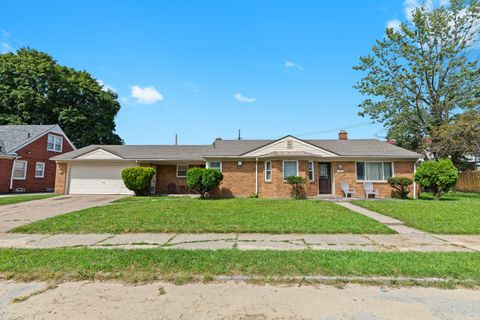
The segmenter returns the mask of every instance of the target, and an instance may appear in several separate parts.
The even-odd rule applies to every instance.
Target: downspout
[[[255,195],[258,196],[259,189],[258,176],[258,156],[256,159],[256,177],[255,182],[256,184]]]
[[[413,198],[416,199],[417,199],[417,185],[415,180],[415,176],[414,178],[413,185],[414,188],[413,193]],[[414,164],[414,177],[416,172],[417,167],[417,163],[421,161],[421,159],[418,159]]]
[[[9,189],[9,193],[12,193],[13,189],[14,171],[16,160],[17,159],[19,158],[17,157],[15,157],[13,161],[12,166],[10,181]]]

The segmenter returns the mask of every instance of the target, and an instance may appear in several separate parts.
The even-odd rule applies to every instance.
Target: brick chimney
[[[339,140],[348,140],[348,135],[347,131],[343,130],[341,130],[338,134]]]

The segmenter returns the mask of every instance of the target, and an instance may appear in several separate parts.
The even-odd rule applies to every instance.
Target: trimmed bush
[[[389,185],[396,190],[399,191],[399,194],[402,199],[407,199],[410,192],[410,185],[412,185],[413,181],[412,179],[405,177],[392,177],[388,179],[388,181]]]
[[[454,187],[458,179],[458,172],[450,159],[443,159],[445,160],[431,161],[424,161],[417,169],[415,176],[415,181],[432,193],[435,200],[438,200],[443,194],[448,192],[452,188]]]
[[[292,186],[291,197],[296,200],[300,199],[305,198],[304,186],[306,182],[306,178],[305,177],[295,176],[290,176],[286,178],[287,183],[288,183]]]
[[[150,191],[151,180],[155,174],[155,169],[148,167],[142,167],[138,166],[136,167],[131,167],[123,169],[121,175],[123,181],[126,187],[130,190],[134,192],[136,196],[141,196],[148,195]]]
[[[187,183],[190,189],[197,191],[200,195],[201,199],[205,199],[209,192],[217,188],[220,184],[223,179],[223,175],[221,171],[217,169],[197,168],[192,168],[187,171]]]

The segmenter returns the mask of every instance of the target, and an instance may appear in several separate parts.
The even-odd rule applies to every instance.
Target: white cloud
[[[164,99],[163,95],[159,92],[152,86],[143,87],[143,88],[137,85],[135,85],[131,87],[131,97],[135,99],[137,103],[142,104],[154,104],[154,103],[163,101]]]
[[[200,90],[196,84],[190,81],[187,81],[185,84],[186,87],[192,91],[196,93],[200,92]]]
[[[116,89],[113,87],[105,83],[101,80],[97,80],[97,83],[104,88],[102,89],[105,90],[110,90],[116,92]]]
[[[301,65],[294,62],[290,60],[285,60],[284,63],[284,67],[287,69],[296,69],[300,71],[302,71],[304,70],[302,66]]]
[[[240,93],[236,93],[234,96],[234,98],[238,101],[242,103],[252,103],[256,101],[256,98],[250,98],[245,96]]]
[[[14,50],[7,42],[3,42],[1,43],[0,44],[0,53],[6,53],[14,51]]]
[[[401,22],[401,21],[397,19],[393,19],[387,22],[387,28],[390,28],[396,31],[400,30]]]

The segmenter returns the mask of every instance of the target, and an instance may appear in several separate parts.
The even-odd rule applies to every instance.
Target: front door
[[[329,163],[319,163],[318,171],[319,173],[319,194],[331,194],[332,190],[331,189],[331,164]]]

